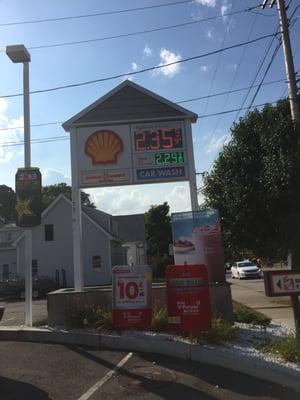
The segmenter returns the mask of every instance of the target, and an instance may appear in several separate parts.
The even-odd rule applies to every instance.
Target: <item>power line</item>
[[[142,11],[146,10],[159,8],[173,6],[190,3],[194,2],[194,0],[181,0],[183,1],[172,2],[156,5],[140,7],[103,12],[96,13],[84,14],[72,16],[52,18],[45,19],[31,20],[20,21],[16,22],[0,23],[0,27],[7,26],[30,24],[49,22],[63,21],[68,20],[72,20],[86,18],[113,15],[127,13],[138,11]],[[253,7],[250,9],[254,9]],[[254,7],[257,8],[258,6]]]
[[[67,42],[62,42],[51,44],[46,45],[30,46],[26,47],[30,50],[34,50],[46,48],[52,48],[66,46],[82,44],[86,44],[100,41],[104,41],[116,39],[136,36],[144,34],[156,32],[188,26],[210,21],[221,18],[238,14],[249,11],[249,9],[242,9],[234,12],[216,15],[216,16],[209,17],[177,24],[154,28],[141,31],[125,33],[123,34],[108,36],[83,40]],[[0,52],[5,52],[5,49],[1,49]]]
[[[197,97],[176,101],[177,104],[181,104],[202,100],[204,99],[216,97],[233,93],[235,93],[246,90],[250,88],[250,86],[246,87],[244,87],[228,91],[214,93],[214,94]],[[34,124],[30,125],[31,128],[41,127],[46,126],[63,124],[64,121],[56,121],[54,122],[49,122]],[[279,79],[277,80],[269,81],[262,84],[263,86],[270,85],[283,82],[286,82],[286,79]],[[8,127],[4,128],[0,128],[0,132],[3,131],[8,131],[12,130],[23,129],[23,124],[22,126]],[[251,86],[251,88],[260,86],[257,84],[258,85]]]
[[[197,97],[176,101],[177,104],[184,104],[184,103],[197,101],[209,98],[235,93],[246,90],[250,88],[250,86],[246,87],[244,87],[228,91],[214,93],[214,94]],[[63,124],[64,121],[56,121],[54,122],[49,122],[34,124],[30,125],[31,128],[41,127],[46,126]],[[286,79],[280,79],[271,81],[262,84],[263,86],[275,84],[277,83],[286,82]],[[23,124],[22,126],[8,127],[4,128],[0,128],[0,132],[3,131],[8,131],[12,130],[23,129]],[[260,85],[256,84],[258,85],[251,86],[251,88],[257,87]]]
[[[231,50],[243,46],[247,44],[252,44],[270,37],[276,37],[278,33],[261,36],[246,42],[242,42],[234,45],[229,46],[225,48],[216,50],[206,53],[190,57],[176,61],[160,65],[150,67],[135,71],[123,73],[108,77],[77,83],[59,86],[47,89],[36,90],[29,93],[31,94],[38,94],[42,93],[49,92],[88,85],[126,77],[132,76],[143,73],[179,64],[199,59],[213,55],[221,52]],[[9,98],[22,96],[24,94],[20,93],[18,94],[4,95],[0,96],[0,98]]]
[[[59,135],[61,136],[55,136],[43,138],[32,139],[31,142],[33,144],[46,143],[65,140],[69,140],[69,137],[63,136]],[[223,114],[226,114],[235,112],[239,110],[245,110],[249,108],[247,107],[242,107],[244,108],[239,108],[228,110],[223,111],[204,115],[200,115],[199,118],[207,118]],[[23,140],[18,142],[8,142],[0,143],[0,147],[7,147],[23,145],[24,144]],[[279,101],[278,100],[276,101],[259,104],[253,105],[251,108],[261,107],[270,104],[275,104]],[[55,123],[58,124],[58,122]]]

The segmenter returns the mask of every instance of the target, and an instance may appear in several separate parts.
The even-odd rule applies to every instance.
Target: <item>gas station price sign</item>
[[[135,151],[140,152],[150,151],[165,150],[170,150],[183,148],[183,137],[181,128],[164,128],[154,127],[150,128],[146,127],[137,127],[134,132],[134,145]]]
[[[166,165],[173,165],[184,164],[184,160],[185,160],[184,156],[184,152],[180,151],[173,152],[163,153],[164,152],[159,153],[155,153],[155,165],[159,166]]]

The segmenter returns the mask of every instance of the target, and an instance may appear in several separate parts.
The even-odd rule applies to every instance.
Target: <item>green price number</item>
[[[167,165],[171,165],[184,164],[184,153],[182,152],[169,152],[167,153],[159,153],[155,154],[155,165],[163,165],[163,166]]]

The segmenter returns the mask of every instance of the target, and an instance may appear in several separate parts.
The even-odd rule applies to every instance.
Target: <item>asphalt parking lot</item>
[[[5,306],[5,311],[2,319],[0,323],[0,326],[16,326],[23,325],[25,320],[25,302],[18,300],[10,300],[8,301],[1,301],[0,304]],[[40,300],[35,300],[31,303],[34,305],[32,306],[33,310],[33,322],[41,320],[47,318],[47,301],[44,299]]]
[[[40,400],[69,400],[144,399],[201,400],[226,399],[239,400],[256,399],[265,400],[280,399],[299,400],[299,393],[265,381],[217,367],[184,361],[164,356],[135,354],[116,351],[94,350],[86,347],[31,343],[0,342],[0,400],[15,400],[19,399]],[[115,369],[119,363],[119,369]]]

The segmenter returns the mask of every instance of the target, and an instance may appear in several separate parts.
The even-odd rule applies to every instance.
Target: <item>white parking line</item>
[[[117,373],[118,370],[132,357],[133,353],[128,353],[115,367],[115,368],[111,370],[102,378],[95,384],[85,393],[77,400],[87,400],[102,386]]]
[[[4,319],[1,323],[0,321],[0,325],[7,322],[8,321],[10,321],[15,319],[18,317],[13,317],[9,318],[5,320]]]

